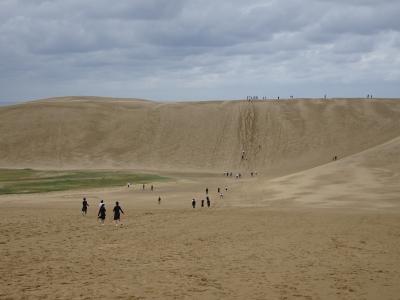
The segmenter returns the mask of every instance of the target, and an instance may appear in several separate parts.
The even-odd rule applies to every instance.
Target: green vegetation
[[[47,171],[27,169],[0,169],[0,194],[11,194],[40,193],[54,191],[61,191],[74,189],[102,188],[106,187],[123,186],[129,182],[135,184],[140,183],[144,183],[167,180],[167,178],[151,174],[138,174],[122,171]]]

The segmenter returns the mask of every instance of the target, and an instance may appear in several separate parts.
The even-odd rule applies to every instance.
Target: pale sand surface
[[[212,175],[178,174],[174,182],[155,184],[155,191],[142,191],[141,186],[114,188],[99,190],[49,193],[40,195],[0,196],[0,217],[1,231],[0,246],[1,264],[0,283],[1,299],[258,299],[400,299],[400,212],[397,205],[388,209],[365,204],[359,209],[351,208],[357,194],[347,194],[348,205],[326,208],[319,208],[308,203],[287,199],[285,194],[270,199],[266,196],[259,199],[257,188],[262,180],[266,186],[275,184],[262,178],[227,179],[220,175]],[[209,189],[213,208],[190,208],[191,197],[203,198],[206,185]],[[111,223],[114,200],[119,200],[126,213],[123,217],[123,226],[117,228]],[[98,201],[104,198],[108,209],[106,226],[98,225],[96,217]],[[79,215],[82,196],[87,196],[91,206],[86,217]],[[223,201],[217,198],[216,187],[226,187]],[[248,197],[239,202],[244,190],[248,190]],[[162,196],[162,205],[157,204],[158,195]]]

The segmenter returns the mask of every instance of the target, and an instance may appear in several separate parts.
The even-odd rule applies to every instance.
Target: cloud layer
[[[242,98],[247,95],[278,96],[320,96],[326,93],[333,96],[363,96],[368,93],[385,97],[400,97],[400,2],[396,0],[351,0],[347,1],[313,0],[252,0],[248,1],[234,0],[121,0],[112,2],[104,0],[1,0],[0,8],[0,101],[16,101],[35,98],[68,95],[93,95],[146,98],[164,100],[231,98]]]

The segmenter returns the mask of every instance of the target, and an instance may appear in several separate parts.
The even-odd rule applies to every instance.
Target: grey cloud
[[[265,89],[276,92],[284,86],[311,96],[319,92],[318,85],[337,87],[343,84],[343,91],[360,91],[372,82],[377,90],[389,87],[388,95],[399,93],[400,69],[399,46],[400,42],[400,3],[391,0],[379,1],[347,1],[313,0],[306,2],[299,0],[253,0],[249,1],[229,0],[218,1],[204,0],[163,0],[117,1],[112,4],[105,0],[75,0],[31,1],[3,0],[0,4],[0,99],[73,94],[99,94],[164,99],[185,98],[196,98],[209,92],[208,99],[218,94],[236,98],[249,93],[249,89],[261,92]],[[25,82],[23,87],[13,87],[12,82]],[[354,88],[344,87],[350,83],[354,83]]]

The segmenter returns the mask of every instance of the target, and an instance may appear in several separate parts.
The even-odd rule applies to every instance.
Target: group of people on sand
[[[97,214],[100,224],[104,225],[106,217],[106,207],[104,201],[105,200],[101,200],[99,204],[99,209]],[[124,214],[124,212],[120,206],[118,201],[116,201],[113,210],[114,217],[113,219],[115,223],[116,226],[120,225],[121,213]],[[84,196],[82,203],[82,215],[86,216],[88,209],[89,205],[87,200]]]
[[[202,199],[201,202],[201,207],[205,207],[205,202],[208,208],[211,207],[211,200],[209,196],[209,190],[207,186],[205,190],[206,196],[206,200]],[[196,206],[197,203],[195,198],[192,198],[192,203],[191,201],[192,207],[193,209],[197,207]]]
[[[231,177],[233,177],[233,173],[231,172],[224,171],[224,176]],[[241,179],[242,177],[242,173],[238,172],[240,173],[236,173],[234,177],[237,179]],[[258,175],[258,172],[256,171],[252,171],[251,173],[250,171],[250,176],[253,177]]]
[[[209,197],[210,196],[206,196],[206,201],[207,207],[211,207],[211,201]],[[192,200],[192,208],[196,208],[196,200],[194,197]],[[203,198],[201,201],[201,207],[204,207],[205,205],[205,201]]]
[[[113,210],[114,217],[113,218],[116,226],[123,225],[120,223],[121,217],[121,213],[124,214],[124,212],[120,205],[118,201],[116,201]],[[106,214],[107,210],[105,205],[104,200],[101,200],[98,207],[98,212],[97,214],[100,224],[105,225]],[[211,200],[209,194],[209,190],[206,186],[205,192],[206,196],[200,200],[201,207],[207,206],[209,209],[211,206]],[[82,202],[82,215],[85,216],[87,215],[89,204],[85,196]],[[224,198],[223,190],[221,187],[217,187],[217,192],[220,199]],[[197,203],[195,198],[192,198],[192,208],[196,208]],[[158,204],[161,205],[161,196],[159,196],[157,200]],[[233,173],[225,172],[226,176],[232,176]],[[226,185],[224,189],[226,193],[228,191],[228,187]],[[133,188],[133,184],[127,183],[128,188],[132,186]],[[142,189],[146,189],[144,183]],[[152,192],[154,188],[152,184],[151,188]]]
[[[211,200],[209,195],[209,191],[208,187],[206,187],[205,191],[206,195],[204,200],[204,198],[200,200],[200,203],[201,207],[205,207],[206,204],[208,208],[211,207]],[[223,189],[220,187],[218,187],[217,190],[218,195],[220,199],[222,199],[224,198]],[[191,202],[193,210],[195,207],[196,209],[197,202],[195,198],[192,198],[192,202]],[[224,189],[226,193],[228,191],[228,187],[226,185]]]
[[[134,185],[131,183],[127,183],[127,187],[130,188],[132,188],[130,187],[134,188]],[[145,190],[146,188],[146,184],[143,183],[142,186],[142,190]],[[150,187],[151,192],[152,191],[154,190],[154,186],[152,184]]]
[[[259,96],[248,96],[247,95],[246,100],[250,102],[254,100],[258,100],[260,99]],[[268,100],[268,97],[266,96],[261,96],[261,99],[264,100]],[[275,99],[279,99],[279,95],[278,97]],[[294,96],[290,96],[292,97]],[[273,99],[272,97],[271,99]],[[292,99],[294,98],[290,98]]]

